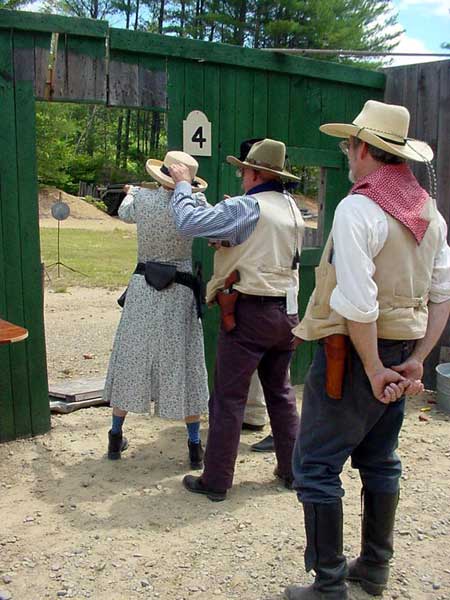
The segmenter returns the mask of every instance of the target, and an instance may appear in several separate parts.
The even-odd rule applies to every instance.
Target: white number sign
[[[211,124],[204,113],[197,110],[195,110],[190,112],[186,119],[183,122],[183,151],[194,156],[211,156]]]

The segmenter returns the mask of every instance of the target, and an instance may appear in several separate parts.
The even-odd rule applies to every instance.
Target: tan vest
[[[374,259],[376,270],[373,277],[378,289],[379,314],[377,322],[377,338],[396,340],[411,340],[423,338],[426,330],[428,318],[428,296],[431,284],[434,262],[439,246],[439,223],[437,211],[432,200],[429,200],[421,216],[431,221],[420,245],[417,245],[415,238],[403,224],[386,213],[388,225],[388,236],[383,248]],[[332,235],[330,234],[319,265],[315,271],[316,285],[301,323],[293,330],[296,336],[305,340],[316,340],[337,333],[348,334],[346,319],[330,308],[330,296],[337,284],[335,268],[331,263],[332,249]]]
[[[236,269],[240,271],[240,282],[233,287],[244,294],[268,296],[285,296],[288,289],[294,287],[298,292],[298,268],[293,269],[292,264],[296,246],[300,254],[303,238],[304,222],[300,212],[292,198],[279,192],[269,191],[252,195],[258,202],[260,215],[255,229],[248,239],[241,244],[228,248],[223,247],[216,251],[214,259],[214,270],[213,275],[207,286],[207,303],[213,302],[217,291],[223,289],[225,280],[232,271]],[[298,241],[296,245],[296,235],[298,235]]]

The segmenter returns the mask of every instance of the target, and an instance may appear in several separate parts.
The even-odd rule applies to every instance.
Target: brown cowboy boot
[[[381,595],[387,586],[389,574],[389,562],[393,554],[393,534],[396,510],[399,498],[399,493],[391,494],[375,493],[362,489],[363,507],[361,545],[361,552],[359,557],[349,563],[347,580],[359,583],[364,591],[373,596]]]

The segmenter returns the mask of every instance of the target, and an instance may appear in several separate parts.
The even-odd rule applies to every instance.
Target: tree
[[[43,7],[43,12],[62,14],[70,16],[82,17],[96,19],[104,19],[117,13],[119,9],[117,8],[115,0],[45,0]]]
[[[0,0],[0,9],[10,9],[8,10],[18,9],[30,3],[25,0]]]

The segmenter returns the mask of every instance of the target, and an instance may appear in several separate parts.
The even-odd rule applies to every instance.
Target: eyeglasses
[[[350,145],[349,140],[343,140],[338,144],[339,148],[345,156],[348,156]]]

